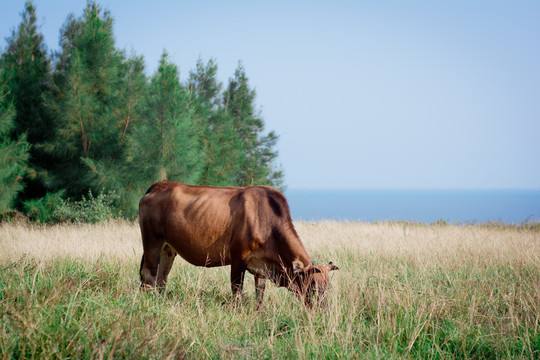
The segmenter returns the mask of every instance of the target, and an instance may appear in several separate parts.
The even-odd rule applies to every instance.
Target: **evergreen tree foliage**
[[[43,196],[46,190],[44,183],[46,179],[47,172],[51,167],[53,159],[44,152],[41,145],[52,140],[54,136],[54,126],[52,117],[43,100],[43,96],[50,92],[50,63],[42,34],[38,32],[36,12],[32,2],[27,2],[22,17],[22,21],[17,29],[7,41],[8,45],[2,56],[5,68],[10,69],[10,76],[8,82],[9,93],[8,98],[15,106],[15,125],[11,135],[14,140],[26,133],[28,143],[33,145],[30,151],[29,170],[23,181],[25,187],[24,192],[20,192],[19,201]],[[39,176],[35,177],[36,172]]]
[[[121,126],[119,140],[119,145],[122,151],[122,156],[95,160],[88,158],[82,160],[88,167],[91,174],[92,184],[103,193],[116,193],[115,204],[129,216],[135,216],[139,199],[149,185],[140,183],[132,162],[133,158],[128,151],[134,129],[139,125],[146,110],[146,102],[145,95],[147,84],[147,80],[144,74],[144,62],[142,57],[133,57],[122,63],[121,74],[124,89],[118,92],[117,102],[114,116],[118,118]]]
[[[191,72],[188,84],[188,89],[196,100],[196,123],[199,131],[203,157],[200,184],[219,186],[232,186],[237,185],[237,175],[241,169],[240,152],[241,142],[234,126],[233,117],[223,108],[221,94],[222,85],[217,79],[218,66],[212,58],[205,66],[200,58],[197,63],[196,70]]]
[[[8,88],[7,84],[9,76],[9,72],[2,62],[0,65],[0,215],[4,215],[8,211],[13,209],[15,199],[18,193],[23,189],[24,185],[22,178],[28,169],[27,165],[27,161],[29,157],[29,150],[30,146],[26,140],[26,134],[19,135],[16,139],[12,139],[11,135],[15,127],[14,119],[15,117],[15,109],[8,97]]]
[[[283,188],[283,174],[281,170],[275,168],[274,162],[278,153],[273,149],[278,139],[277,134],[273,131],[263,136],[264,122],[255,106],[256,91],[250,88],[244,67],[240,63],[235,72],[234,78],[230,79],[227,89],[223,94],[225,108],[233,119],[235,129],[241,141],[241,168],[236,182],[240,185],[268,184],[279,188]]]
[[[199,58],[196,65],[196,70],[190,72],[188,84],[188,88],[191,94],[194,95],[199,102],[202,108],[206,111],[214,110],[220,106],[222,102],[220,96],[221,91],[223,86],[217,78],[218,66],[214,59],[210,59],[206,65],[203,62],[201,58]]]
[[[134,131],[131,144],[131,152],[133,171],[139,180],[144,182],[146,187],[156,181],[177,181],[194,184],[198,183],[200,176],[200,149],[198,145],[197,129],[194,122],[194,108],[191,103],[192,99],[180,82],[179,72],[176,65],[169,63],[166,51],[161,58],[157,73],[152,77],[147,94],[147,111],[139,126]]]
[[[28,200],[24,202],[24,208],[26,216],[30,219],[37,222],[42,223],[55,222],[58,218],[54,215],[58,210],[64,203],[63,196],[64,198],[64,190],[61,190],[55,193],[48,193],[44,196],[39,198],[33,199]]]
[[[113,20],[109,13],[102,10],[95,2],[88,2],[82,17],[78,19],[71,15],[63,27],[61,37],[62,51],[57,56],[54,78],[56,93],[51,103],[58,121],[58,129],[56,141],[50,147],[59,158],[55,179],[57,188],[66,187],[68,196],[81,197],[91,188],[98,192],[103,190],[104,185],[114,183],[119,184],[118,165],[124,159],[128,136],[139,117],[138,113],[146,80],[143,73],[144,65],[141,58],[126,59],[125,54],[115,48],[112,28]]]
[[[142,56],[138,57],[133,55],[122,63],[120,70],[120,78],[121,90],[118,94],[115,110],[115,117],[120,119],[121,132],[120,137],[120,145],[125,146],[134,128],[141,120],[145,111],[145,94],[147,83],[147,78],[144,72],[145,68],[144,60]]]

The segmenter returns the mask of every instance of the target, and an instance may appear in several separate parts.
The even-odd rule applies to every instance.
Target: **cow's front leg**
[[[255,278],[255,285],[257,304],[257,310],[260,310],[264,296],[264,295],[266,280],[264,276],[258,275],[256,273]]]
[[[235,261],[233,260],[231,264],[231,288],[235,304],[239,301],[242,292],[244,279],[246,268],[244,264],[240,261]]]

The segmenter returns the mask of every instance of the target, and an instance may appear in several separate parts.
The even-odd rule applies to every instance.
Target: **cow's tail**
[[[144,262],[144,253],[142,256],[140,268],[139,275],[140,273],[140,279],[141,283],[140,284],[142,288],[143,285],[142,270]]]
[[[157,183],[155,183],[151,185],[147,190],[145,194],[145,195],[153,191],[153,190],[157,185]]]

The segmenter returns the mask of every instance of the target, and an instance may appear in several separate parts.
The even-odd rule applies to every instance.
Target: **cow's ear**
[[[313,274],[317,273],[321,273],[323,271],[318,267],[316,266],[312,266],[308,271],[307,269],[307,273]]]
[[[303,272],[304,265],[303,264],[300,260],[296,259],[294,259],[292,263],[293,273],[295,274],[299,274]]]
[[[335,270],[339,270],[339,267],[335,265],[331,262],[329,262],[328,266],[330,271]]]

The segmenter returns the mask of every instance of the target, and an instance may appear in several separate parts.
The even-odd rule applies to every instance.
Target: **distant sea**
[[[512,224],[518,224],[524,222],[540,221],[540,190],[311,190],[289,189],[284,192],[289,204],[293,220],[322,220],[326,219],[370,222],[385,221],[408,221],[424,223],[431,223],[441,220],[451,223],[482,223],[496,221]]]

